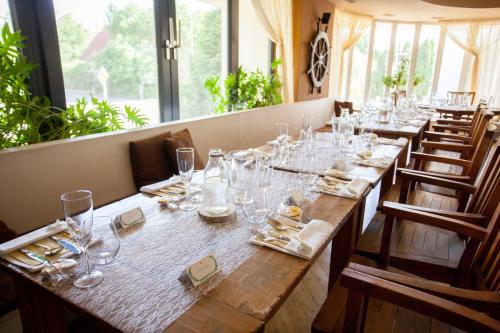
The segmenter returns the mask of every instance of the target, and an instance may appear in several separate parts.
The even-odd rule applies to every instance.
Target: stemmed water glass
[[[187,211],[193,210],[199,207],[191,202],[191,197],[189,184],[190,184],[193,175],[194,169],[194,148],[188,147],[183,148],[177,148],[176,150],[177,160],[180,178],[184,185],[186,193],[186,200],[179,205],[179,209]]]
[[[314,170],[315,164],[317,139],[317,135],[312,135],[306,143],[306,150],[305,148],[306,157],[307,165],[306,163],[307,170],[308,172],[304,175],[305,180],[305,184],[310,185],[314,183],[316,176],[315,178]]]
[[[94,227],[92,232],[95,243],[87,249],[90,258],[98,265],[106,265],[112,262],[120,249],[120,238],[116,226],[113,222],[112,218],[108,216],[99,216],[94,218]]]
[[[277,137],[276,139],[278,142],[279,153],[279,157],[281,162],[284,163],[287,157],[287,146],[288,134],[289,124],[287,123],[279,122],[281,123],[276,123],[276,133]]]
[[[312,115],[308,114],[306,114],[302,116],[302,125],[300,133],[300,137],[299,142],[302,144],[306,142],[310,137],[312,134]]]
[[[73,237],[82,249],[85,272],[81,275],[73,282],[76,287],[83,288],[87,288],[92,287],[98,284],[103,280],[103,276],[102,272],[92,269],[90,264],[87,246],[92,237],[93,215],[93,207],[92,192],[85,190],[78,190],[76,191],[68,192],[61,195],[61,199],[63,207],[65,218]]]

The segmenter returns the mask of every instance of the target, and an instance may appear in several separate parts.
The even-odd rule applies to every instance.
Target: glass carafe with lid
[[[230,202],[229,195],[229,170],[224,159],[224,155],[220,149],[211,149],[209,153],[209,159],[204,172],[204,183],[203,187],[204,201],[203,205],[205,210],[210,213],[216,215],[224,214],[228,210],[228,206]]]

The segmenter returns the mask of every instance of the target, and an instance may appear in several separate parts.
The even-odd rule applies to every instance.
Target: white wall
[[[93,135],[32,145],[0,151],[0,219],[17,232],[25,232],[51,222],[62,215],[60,200],[60,194],[74,189],[90,189],[94,194],[94,201],[97,206],[128,196],[136,192],[133,182],[129,156],[129,142],[149,137],[167,131],[176,131],[187,127],[191,132],[194,142],[202,157],[206,160],[209,147],[219,147],[225,150],[239,149],[263,145],[275,135],[274,123],[284,121],[290,123],[290,133],[298,133],[301,123],[301,115],[308,113],[313,114],[314,127],[321,127],[331,115],[333,108],[333,99],[324,98],[316,100],[276,106],[176,122],[166,123],[145,128]]]

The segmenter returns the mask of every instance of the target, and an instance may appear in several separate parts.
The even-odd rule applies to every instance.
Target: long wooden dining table
[[[242,216],[238,216],[236,222],[216,226],[202,221],[195,215],[187,220],[182,218],[182,211],[174,212],[159,206],[155,198],[148,194],[140,193],[94,210],[94,216],[106,215],[113,216],[138,206],[142,208],[146,217],[146,223],[125,230],[121,236],[121,247],[114,263],[99,268],[104,274],[104,282],[87,290],[74,287],[70,281],[61,286],[56,287],[43,283],[39,274],[32,274],[4,260],[0,260],[0,267],[13,276],[24,332],[65,332],[67,327],[66,308],[91,321],[100,331],[155,332],[260,332],[273,316],[325,249],[331,242],[331,252],[328,288],[333,286],[348,261],[356,238],[359,234],[366,197],[374,187],[380,186],[382,193],[392,185],[397,160],[403,158],[406,147],[380,145],[375,149],[386,149],[395,158],[387,168],[364,167],[368,173],[376,175],[376,179],[361,198],[353,199],[317,193],[314,200],[304,208],[303,221],[318,219],[328,222],[334,227],[332,234],[310,261],[248,243],[249,228]],[[208,253],[214,253],[220,262],[222,269],[216,284],[202,288],[194,288],[179,275],[178,267],[184,267],[184,258],[200,258]],[[293,172],[284,170],[274,170],[285,181]],[[257,149],[265,151],[271,147],[265,145]],[[234,265],[227,272],[224,265]],[[234,261],[241,260],[236,266]]]
[[[430,124],[431,120],[430,117],[428,119],[421,121],[418,125],[396,126],[392,123],[386,124],[375,123],[370,127],[366,128],[375,134],[380,137],[392,139],[397,139],[404,136],[409,142],[409,144],[402,153],[402,155],[407,157],[404,159],[400,159],[399,167],[404,167],[408,165],[410,158],[410,152],[415,151],[420,147],[420,143],[424,137],[424,133],[430,129]],[[331,125],[326,125],[317,131],[328,132],[332,131]],[[357,134],[359,131],[359,127],[354,130]]]

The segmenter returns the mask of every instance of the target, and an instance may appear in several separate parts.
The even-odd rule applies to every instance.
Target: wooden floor
[[[328,246],[283,305],[274,316],[268,324],[265,330],[266,333],[299,333],[310,332],[312,322],[326,298],[327,294],[329,266],[331,247]]]

